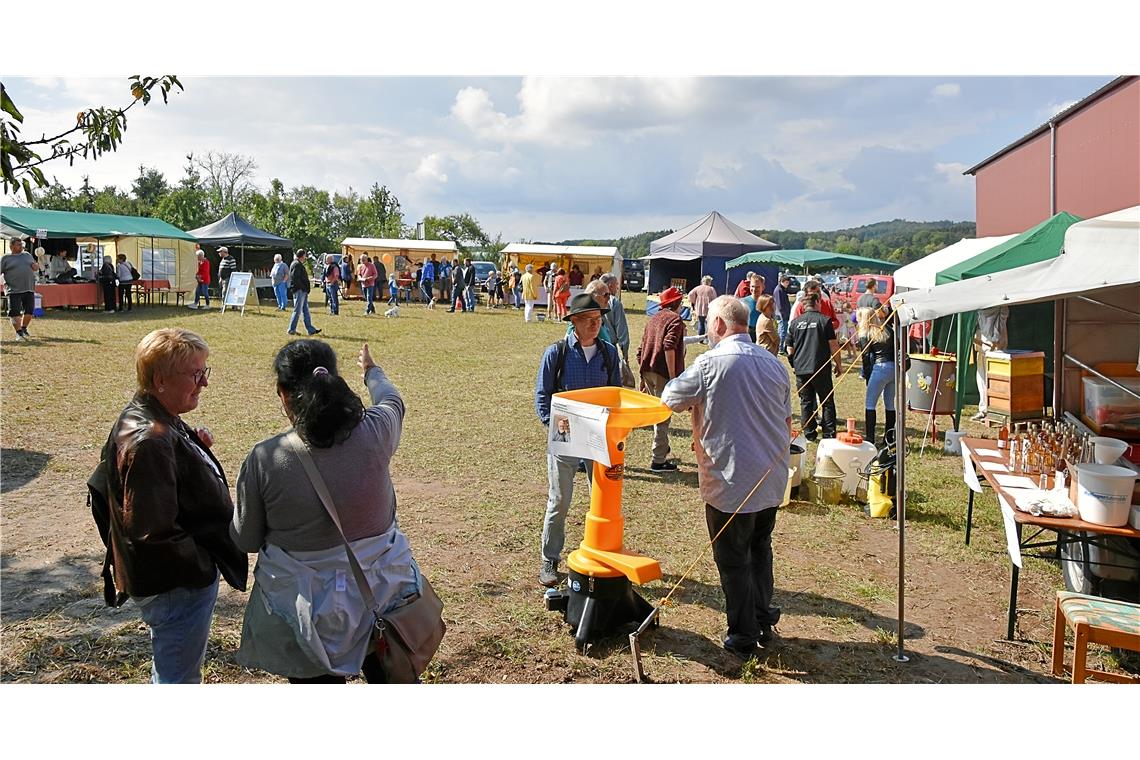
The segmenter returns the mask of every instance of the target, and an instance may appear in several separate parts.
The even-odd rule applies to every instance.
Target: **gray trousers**
[[[543,558],[558,563],[565,541],[565,523],[572,499],[574,480],[580,458],[550,454],[548,451],[547,456],[549,491],[543,527],[541,551]],[[592,486],[592,460],[585,460],[587,469],[587,483]]]
[[[670,454],[669,435],[671,416],[660,423],[654,424],[654,441],[652,453],[652,463],[659,464],[664,463]],[[649,371],[642,371],[642,378],[647,388],[648,393],[657,397],[661,397],[668,380],[665,376]]]

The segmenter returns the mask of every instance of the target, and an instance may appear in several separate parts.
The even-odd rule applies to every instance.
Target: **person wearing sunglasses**
[[[219,588],[219,573],[233,589],[246,590],[248,557],[232,540],[229,529],[234,510],[225,472],[210,450],[214,440],[206,428],[191,428],[180,416],[198,409],[200,393],[209,386],[208,345],[199,335],[183,328],[160,328],[145,336],[136,348],[137,392],[115,423],[102,452],[109,520],[110,569],[115,589],[107,603],[119,603],[132,596],[150,630],[153,655],[152,683],[200,683],[211,620]]]

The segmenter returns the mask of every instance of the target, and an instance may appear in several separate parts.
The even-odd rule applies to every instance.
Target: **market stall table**
[[[41,307],[48,308],[66,306],[97,306],[100,301],[100,292],[96,283],[80,283],[78,284],[36,284],[35,289],[41,298]]]
[[[1053,548],[1054,554],[1030,554],[1026,556],[1067,561],[1059,552],[1063,544],[1082,543],[1082,555],[1087,563],[1090,546],[1097,545],[1103,537],[1110,536],[1140,539],[1140,531],[1129,526],[1111,527],[1087,522],[1077,517],[1065,518],[1038,516],[1017,509],[1014,504],[1018,496],[1031,489],[1017,486],[1019,479],[1030,480],[1029,476],[1010,473],[1008,469],[1008,451],[998,449],[996,439],[962,438],[961,442],[977,472],[982,475],[998,496],[1011,560],[1011,578],[1006,639],[1013,640],[1016,619],[1018,582],[1023,550]],[[1055,532],[1057,537],[1052,540],[1036,540],[1046,531]],[[1024,529],[1027,525],[1034,531],[1026,537]],[[1053,484],[1049,477],[1049,488]]]

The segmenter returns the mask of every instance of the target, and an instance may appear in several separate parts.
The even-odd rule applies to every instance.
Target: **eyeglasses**
[[[208,380],[212,369],[208,366],[203,369],[190,372],[181,373],[192,377],[196,385],[201,384],[204,380]]]

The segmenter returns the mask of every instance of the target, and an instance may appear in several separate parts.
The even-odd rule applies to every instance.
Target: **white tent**
[[[895,271],[893,276],[896,290],[927,288],[935,286],[937,273],[969,259],[1014,237],[1014,235],[970,239],[966,238],[904,266]]]
[[[1061,255],[1053,259],[961,281],[896,294],[890,300],[898,310],[900,321],[905,324],[996,306],[1051,300],[1079,295],[1086,292],[1140,283],[1140,205],[1076,223],[1068,229]]]

